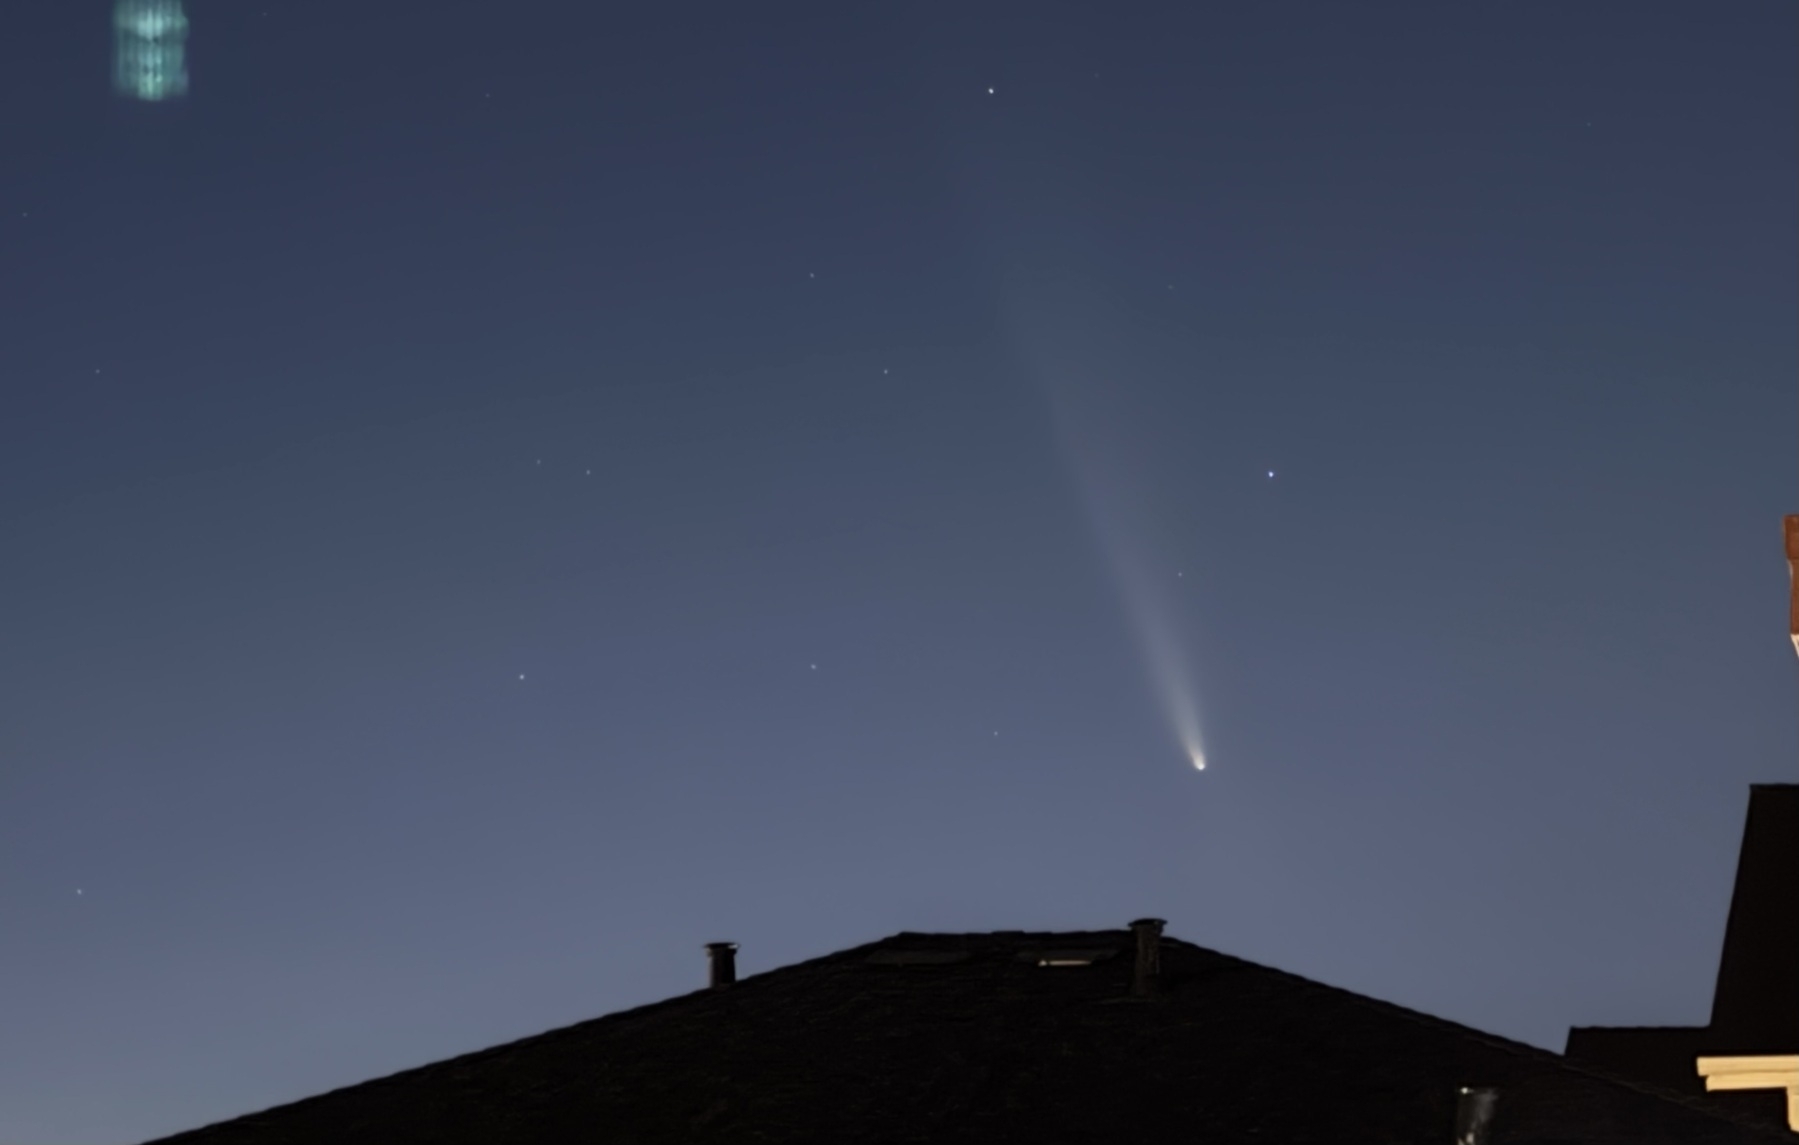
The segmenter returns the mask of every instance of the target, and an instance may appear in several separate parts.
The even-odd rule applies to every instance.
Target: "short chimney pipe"
[[[734,983],[736,979],[735,954],[738,948],[737,943],[727,942],[714,942],[706,944],[709,961],[709,988],[714,989],[721,989]]]
[[[1499,1096],[1498,1090],[1490,1087],[1465,1087],[1458,1088],[1454,1145],[1489,1145],[1492,1124]]]
[[[1134,920],[1130,925],[1135,938],[1135,965],[1131,992],[1134,997],[1151,997],[1159,992],[1161,976],[1160,943],[1165,920],[1152,918]]]

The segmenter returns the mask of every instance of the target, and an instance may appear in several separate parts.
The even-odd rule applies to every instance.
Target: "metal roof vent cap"
[[[1159,992],[1161,976],[1160,943],[1165,920],[1152,918],[1134,920],[1130,925],[1136,944],[1135,965],[1131,992],[1134,997],[1151,997]]]
[[[1454,1144],[1459,1145],[1489,1145],[1491,1130],[1500,1091],[1490,1087],[1465,1087],[1458,1088]]]
[[[739,945],[731,942],[715,942],[706,944],[709,960],[709,986],[713,989],[720,989],[734,983],[736,979],[735,954]]]

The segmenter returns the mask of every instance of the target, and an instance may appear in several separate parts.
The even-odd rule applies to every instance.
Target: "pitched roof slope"
[[[1710,1027],[1717,1040],[1743,1053],[1799,1053],[1799,908],[1799,785],[1790,784],[1753,785],[1721,957]]]
[[[1549,1053],[1175,940],[1163,940],[1160,996],[1131,999],[1133,941],[1127,931],[948,935],[908,933],[746,979],[726,988],[681,996],[163,1139],[164,1145],[356,1145],[662,1142],[1119,1142],[1448,1142],[1458,1085],[1493,1085],[1501,1090],[1494,1142],[1728,1143],[1792,1139],[1725,1119],[1694,1104],[1587,1071]],[[1043,966],[1059,952],[1069,959],[1099,955],[1091,965]]]
[[[1692,1027],[1573,1027],[1565,1047],[1569,1059],[1679,1092],[1701,1094],[1706,1091],[1696,1068],[1697,1057],[1799,1053],[1799,869],[1799,784],[1752,785],[1709,1025]],[[1786,1123],[1786,1099],[1779,1089],[1709,1095],[1712,1105],[1729,1105],[1777,1125]]]

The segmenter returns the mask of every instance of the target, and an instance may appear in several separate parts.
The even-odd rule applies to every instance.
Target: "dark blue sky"
[[[91,0],[10,12],[0,78],[0,1142],[121,1142],[178,1129],[686,990],[702,981],[704,940],[737,939],[747,973],[901,930],[1102,927],[1160,914],[1177,936],[1556,1049],[1569,1023],[1703,1021],[1749,781],[1792,780],[1799,741],[1778,520],[1797,507],[1795,7],[1768,2],[733,5],[189,0],[191,92],[177,104],[129,104],[110,91],[109,5]],[[1179,750],[1159,648],[1175,650],[1210,763],[1197,773]]]

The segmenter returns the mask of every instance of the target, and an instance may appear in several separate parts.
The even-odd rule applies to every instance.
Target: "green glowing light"
[[[179,0],[118,0],[115,12],[115,85],[121,95],[147,101],[161,101],[181,95],[188,89],[184,51],[188,25]]]

